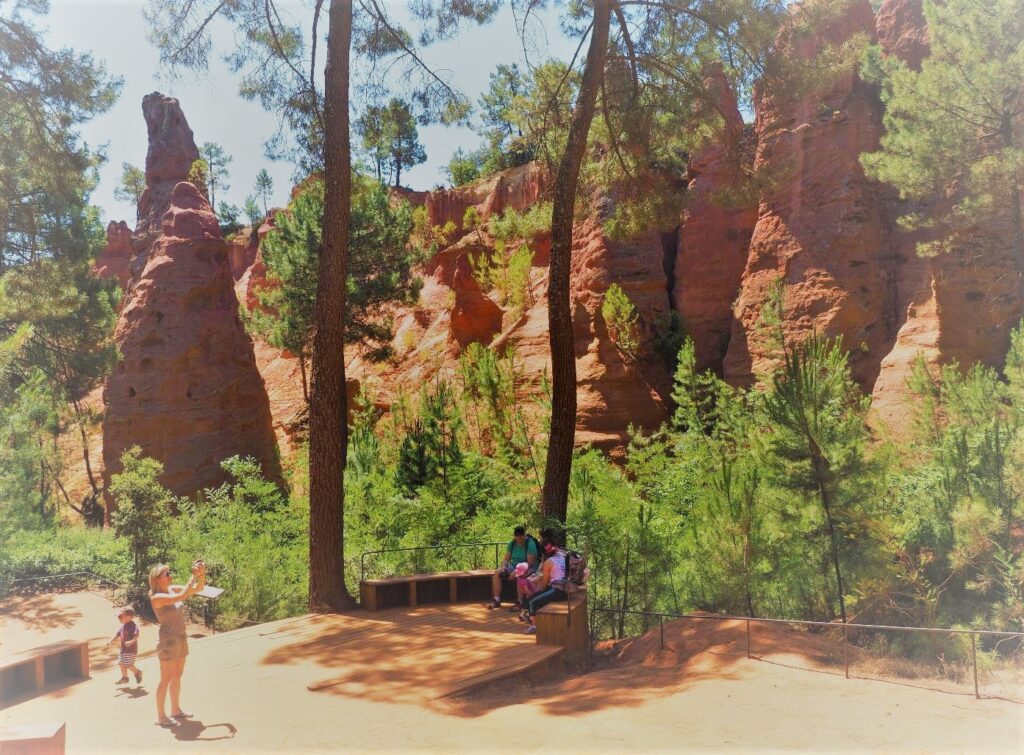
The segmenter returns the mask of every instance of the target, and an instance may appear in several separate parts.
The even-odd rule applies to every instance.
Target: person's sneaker
[[[143,671],[139,670],[134,673],[135,679],[137,684],[142,682],[142,672]]]
[[[537,630],[537,625],[531,624],[524,630],[523,634],[531,635],[536,634]]]
[[[123,676],[114,683],[116,684],[126,684],[130,681],[129,680],[127,676]]]
[[[488,609],[491,610],[499,608],[501,604],[500,598],[493,598],[488,604]]]
[[[528,611],[524,610],[519,613],[518,619],[522,622],[529,623],[528,615]]]
[[[509,609],[509,612],[515,612],[521,610],[523,607],[520,601],[517,600]]]

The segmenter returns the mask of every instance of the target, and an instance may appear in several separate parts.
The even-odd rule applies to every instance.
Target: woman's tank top
[[[182,602],[178,602],[161,606],[154,609],[159,625],[159,634],[162,636],[187,636],[187,630]]]
[[[565,558],[565,554],[560,551],[548,558],[552,563],[549,580],[549,586],[559,588],[563,588],[566,575]]]

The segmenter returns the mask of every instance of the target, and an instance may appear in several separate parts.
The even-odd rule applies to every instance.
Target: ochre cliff
[[[673,312],[695,343],[699,363],[737,384],[753,384],[778,360],[760,323],[775,286],[782,286],[785,337],[793,343],[813,332],[844,339],[855,380],[871,397],[879,428],[898,433],[909,427],[913,404],[906,383],[916,361],[1001,364],[1011,326],[1020,318],[1021,300],[1015,287],[1019,273],[1001,225],[963,229],[962,242],[949,255],[925,260],[915,250],[924,237],[901,230],[896,219],[910,211],[935,211],[901,201],[893,188],[867,179],[858,159],[862,153],[875,150],[884,131],[879,93],[851,69],[803,93],[762,91],[755,102],[755,122],[746,124],[725,84],[715,91],[724,126],[718,139],[690,155],[686,195],[674,233],[647,231],[625,241],[608,238],[601,224],[614,208],[612,198],[592,197],[574,229],[571,287],[578,380],[577,441],[621,454],[629,425],[652,430],[669,412],[670,374],[655,346]],[[435,376],[456,374],[459,356],[475,341],[504,352],[513,347],[518,368],[517,395],[525,401],[538,396],[549,364],[546,298],[549,238],[546,232],[527,240],[535,253],[523,302],[518,308],[479,283],[469,259],[496,249],[486,228],[461,228],[466,209],[473,207],[484,222],[508,208],[524,210],[545,197],[550,185],[543,168],[531,163],[465,186],[431,192],[395,192],[426,211],[431,226],[455,226],[450,245],[438,250],[419,270],[424,283],[418,305],[393,311],[395,359],[371,364],[359,353],[348,353],[348,373],[385,410],[400,393],[415,394]],[[844,13],[812,36],[781,34],[782,55],[808,62],[825,47],[861,35],[916,68],[927,53],[927,35],[918,0],[885,0],[876,14],[867,0],[850,0]],[[259,366],[266,381],[279,440],[286,447],[302,416],[302,390],[295,358],[258,343]],[[600,312],[604,294],[614,282],[623,288],[639,312],[639,349],[626,355],[613,342]],[[238,248],[235,259],[253,262],[236,277],[240,300],[255,307],[255,289],[268,283],[259,251]],[[751,171],[759,177],[758,191],[740,190]]]

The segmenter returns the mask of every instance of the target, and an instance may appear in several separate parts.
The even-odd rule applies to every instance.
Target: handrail
[[[33,582],[68,578],[71,577],[84,576],[89,577],[112,588],[125,588],[124,584],[118,583],[91,572],[87,571],[74,572],[50,575],[45,575],[19,578],[11,581],[8,586],[9,588],[19,583]]]
[[[724,614],[680,614],[668,612],[650,612],[597,606],[593,606],[592,610],[598,611],[665,618],[725,620],[747,621],[761,623],[791,624],[837,628],[844,626],[843,622],[830,622],[763,618]],[[853,622],[846,622],[845,626],[858,628],[941,633],[950,633],[992,635],[1024,638],[1024,632],[1011,632],[998,630],[921,627],[913,627],[889,625],[862,624]]]
[[[457,543],[437,545],[394,548],[366,551],[361,554],[360,559],[360,582],[365,581],[365,558],[369,555],[381,555],[379,554],[427,550],[436,550],[453,548],[488,547],[493,546],[496,548],[495,555],[495,567],[497,567],[497,546],[506,545],[505,541],[499,541],[495,542],[467,543]]]
[[[849,679],[848,631],[851,627],[859,629],[969,635],[971,639],[971,649],[974,691],[976,699],[980,699],[977,658],[977,635],[1024,638],[1024,632],[1010,632],[997,630],[921,627],[863,624],[844,622],[828,622],[747,617],[724,614],[678,614],[592,606],[591,612],[603,611],[607,613],[648,616],[657,618],[659,622],[661,648],[664,649],[664,618],[743,621],[746,625],[746,653],[748,658],[752,658],[751,651],[750,624],[754,623],[817,626],[842,629],[844,674]]]

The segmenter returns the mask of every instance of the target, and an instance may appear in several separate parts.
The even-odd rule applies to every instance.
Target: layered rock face
[[[775,172],[776,185],[763,194],[748,253],[724,366],[726,380],[747,384],[773,367],[774,359],[768,334],[757,326],[775,285],[783,284],[786,337],[799,340],[812,331],[843,339],[855,379],[869,391],[877,376],[879,363],[891,344],[891,261],[880,188],[865,178],[857,157],[876,148],[881,132],[880,105],[874,90],[852,73],[837,77],[828,88],[792,102],[781,93],[762,96],[756,120],[757,150],[755,169]],[[828,44],[840,44],[858,33],[874,36],[874,18],[868,0],[854,0],[840,19],[811,39],[802,38],[785,43],[783,54],[810,61]]]
[[[725,126],[720,140],[710,144],[691,157],[689,168],[688,198],[681,217],[673,274],[672,302],[693,342],[698,370],[711,369],[720,374],[733,323],[732,303],[741,286],[749,245],[758,213],[756,203],[744,200],[723,201],[722,195],[738,188],[743,178],[743,164],[754,135],[751,130],[746,130],[734,96],[723,76],[719,74],[712,80]]]
[[[935,212],[934,208],[907,205],[892,188],[866,179],[858,156],[879,146],[883,109],[876,90],[851,71],[798,98],[770,90],[758,98],[754,126],[744,125],[734,99],[723,87],[717,104],[726,124],[721,138],[690,157],[687,198],[676,234],[643,233],[622,243],[604,235],[600,222],[611,210],[610,199],[597,197],[575,227],[571,278],[578,385],[577,441],[621,453],[630,423],[650,430],[666,418],[671,378],[654,348],[658,322],[674,310],[695,342],[699,366],[719,371],[734,384],[750,384],[774,367],[776,356],[760,322],[775,286],[782,284],[786,340],[796,343],[812,332],[843,339],[855,379],[872,397],[873,412],[894,432],[909,428],[914,402],[906,383],[918,358],[933,366],[952,362],[1002,365],[1011,327],[1020,319],[1019,271],[1001,222],[963,231],[961,242],[949,255],[925,260],[915,250],[923,235],[900,231],[896,218],[910,211]],[[539,394],[542,375],[549,369],[546,290],[549,238],[543,234],[529,242],[535,253],[523,307],[516,311],[475,279],[469,257],[495,250],[487,231],[461,229],[464,211],[473,206],[484,221],[509,207],[522,211],[543,197],[548,181],[540,167],[528,164],[467,186],[433,192],[397,192],[426,209],[431,225],[455,224],[457,241],[434,256],[420,272],[425,282],[418,306],[394,312],[396,361],[368,365],[359,354],[349,354],[348,374],[366,384],[384,410],[400,390],[413,395],[436,374],[454,375],[461,352],[473,341],[516,352],[520,376],[517,392],[524,400]],[[920,0],[884,0],[876,16],[867,0],[850,0],[844,14],[813,36],[782,34],[783,54],[806,62],[825,47],[861,34],[916,68],[928,52]],[[625,356],[610,339],[600,311],[604,293],[613,282],[621,286],[636,307],[642,322],[638,355]],[[767,180],[756,201],[728,204],[721,201],[752,166]],[[296,379],[286,390],[271,389],[282,406],[285,394],[302,395]],[[259,259],[241,279],[261,280]],[[287,354],[273,361],[282,376]]]
[[[106,228],[106,243],[95,261],[93,269],[98,276],[116,278],[120,285],[122,292],[126,291],[130,275],[130,266],[134,251],[132,244],[132,232],[124,221],[111,221]]]
[[[149,214],[159,205],[165,207],[158,230],[146,216],[146,233],[151,241],[119,317],[115,336],[122,358],[104,387],[104,481],[120,470],[120,455],[133,444],[165,465],[162,482],[176,494],[187,495],[225,481],[220,462],[233,455],[256,457],[269,479],[282,480],[267,395],[256,365],[252,342],[242,327],[228,261],[228,250],[207,199],[190,183],[180,182],[167,192],[162,184],[171,171],[155,167],[171,165],[151,143],[147,166]],[[188,125],[167,116],[181,111],[162,97],[159,107],[143,108],[156,144],[180,145],[161,131],[164,126],[181,135]]]

